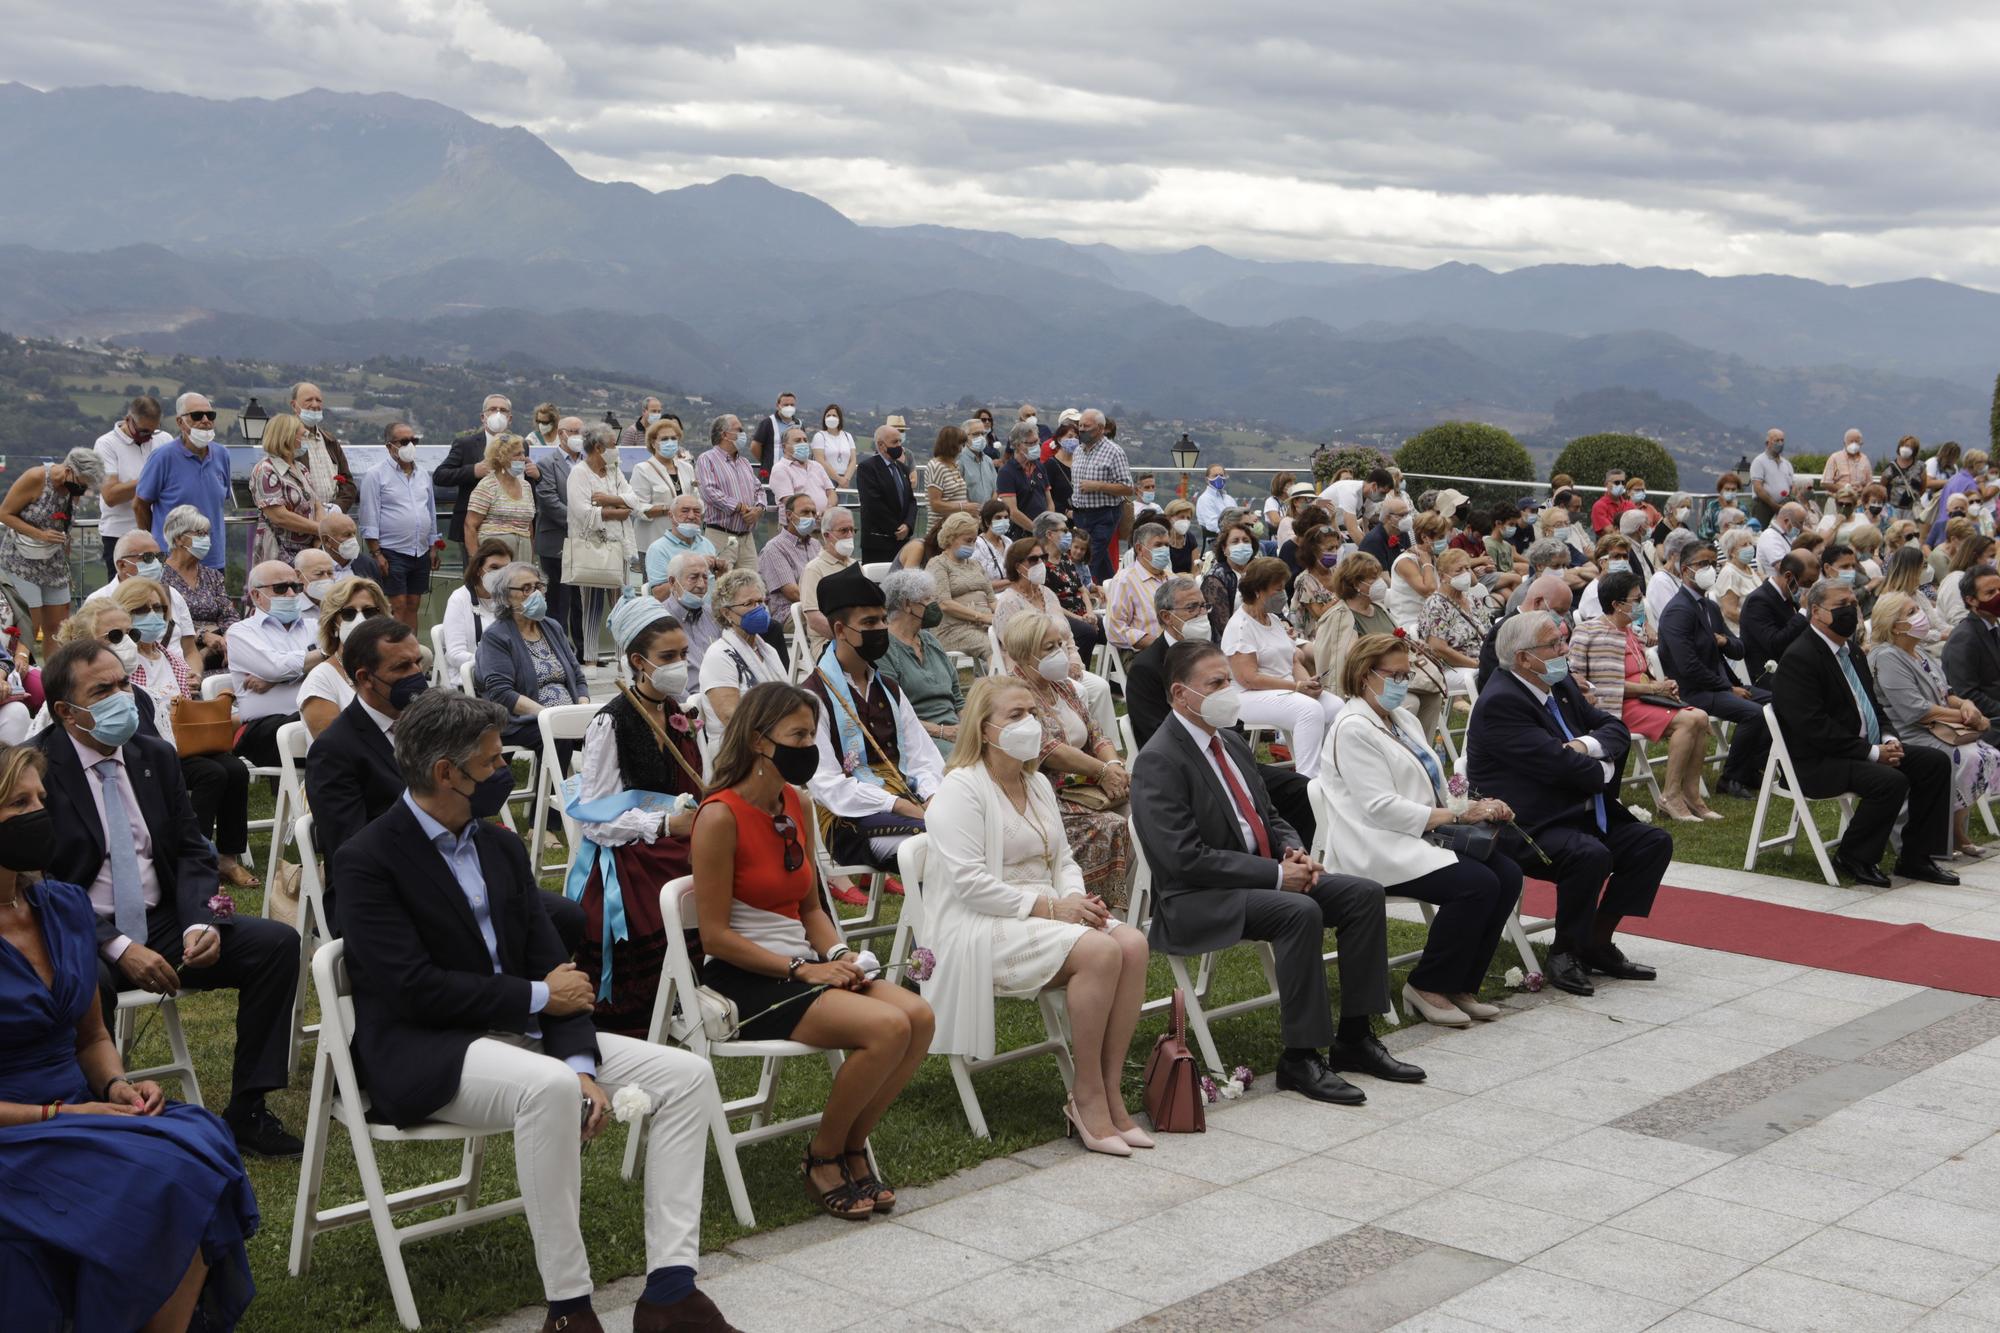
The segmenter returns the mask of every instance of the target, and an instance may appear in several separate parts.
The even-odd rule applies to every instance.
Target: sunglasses
[[[294,595],[303,593],[305,586],[304,582],[294,581],[280,582],[263,585],[264,590],[277,594],[290,594]]]
[[[358,617],[367,618],[376,617],[383,614],[380,610],[372,608],[364,609],[349,606],[343,608],[337,613],[340,620],[344,622],[350,622]]]
[[[217,418],[217,413],[213,411],[200,412],[196,411],[184,414],[189,421],[213,423]]]
[[[103,633],[102,638],[108,643],[115,645],[125,642],[128,638],[136,643],[138,640],[135,632],[124,629],[112,629]]]
[[[788,815],[780,815],[773,818],[773,827],[784,840],[784,855],[783,868],[786,873],[795,873],[803,866],[805,853],[796,822]]]

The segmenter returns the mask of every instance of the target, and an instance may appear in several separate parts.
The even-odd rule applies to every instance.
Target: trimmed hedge
[[[1577,437],[1568,443],[1555,460],[1550,474],[1569,473],[1579,486],[1598,487],[1608,471],[1621,468],[1630,476],[1644,477],[1651,492],[1668,493],[1680,489],[1678,466],[1670,454],[1655,440],[1635,434],[1600,433]],[[1800,460],[1794,460],[1795,467],[1804,472]]]

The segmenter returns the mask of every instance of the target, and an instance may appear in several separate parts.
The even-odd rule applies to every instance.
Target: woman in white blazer
[[[1319,777],[1330,799],[1330,868],[1378,881],[1389,895],[1414,898],[1437,908],[1421,958],[1402,991],[1406,1007],[1434,1023],[1460,1027],[1497,1017],[1500,1011],[1476,998],[1523,882],[1520,867],[1496,848],[1482,859],[1429,842],[1424,836],[1441,827],[1512,819],[1512,811],[1499,800],[1473,800],[1457,813],[1449,806],[1444,772],[1415,719],[1401,706],[1408,689],[1410,660],[1404,641],[1389,635],[1369,635],[1355,642],[1343,664],[1343,693],[1349,700],[1331,727],[1321,752]]]
[[[1122,1100],[1122,1074],[1144,998],[1149,946],[1140,931],[1115,921],[1103,900],[1084,892],[1082,872],[1070,851],[1053,788],[1037,771],[1042,735],[1030,690],[1012,677],[985,677],[975,684],[960,716],[958,737],[941,787],[925,812],[931,847],[921,898],[920,942],[936,955],[936,970],[921,988],[937,1019],[932,1052],[987,1058],[995,1052],[993,997],[1032,997],[1049,987],[1066,988],[1075,1067],[1073,1093],[1063,1112],[1090,1150],[1123,1156],[1154,1143],[1134,1122]]]

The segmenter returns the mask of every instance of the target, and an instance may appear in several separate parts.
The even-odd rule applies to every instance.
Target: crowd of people
[[[1281,473],[1263,498],[1238,504],[1219,465],[1182,497],[1130,463],[1101,411],[1019,409],[1003,433],[984,409],[939,430],[921,467],[896,416],[858,445],[838,404],[809,433],[789,392],[755,423],[717,415],[697,456],[655,398],[624,433],[539,405],[522,435],[502,394],[427,472],[405,422],[387,427],[385,461],[355,478],[310,383],[266,427],[248,491],[256,522],[243,587],[226,586],[229,472],[208,398],[138,399],[99,445],[21,474],[0,504],[0,557],[14,629],[0,712],[0,1167],[111,1181],[141,1197],[114,1257],[87,1214],[0,1192],[0,1273],[48,1325],[230,1328],[251,1296],[243,1245],[258,1219],[240,1155],[297,1156],[302,1146],[265,1103],[285,1083],[302,943],[291,925],[229,910],[223,887],[247,884],[249,770],[278,764],[281,729],[299,721],[328,928],[345,943],[356,1055],[377,1117],[511,1132],[551,1329],[596,1329],[579,1219],[580,1154],[628,1086],[649,1102],[641,1330],[728,1328],[695,1282],[704,1153],[719,1094],[705,1059],[647,1039],[669,947],[662,888],[689,883],[701,980],[750,1038],[846,1052],[800,1158],[805,1197],[843,1221],[891,1213],[898,1193],[868,1140],[927,1055],[993,1056],[995,999],[1064,991],[1076,1078],[1061,1112],[1088,1151],[1127,1157],[1155,1146],[1123,1090],[1152,952],[1194,957],[1255,940],[1270,945],[1282,1042],[1276,1086],[1330,1104],[1364,1103],[1368,1079],[1421,1082],[1371,1031],[1392,1004],[1385,900],[1428,903],[1435,918],[1399,998],[1414,1017],[1463,1028],[1502,1016],[1479,996],[1526,876],[1556,887],[1548,982],[1571,994],[1657,975],[1619,947],[1623,920],[1648,915],[1674,849],[1670,827],[1757,795],[1776,720],[1807,796],[1857,798],[1834,863],[1855,882],[1912,879],[1952,885],[1951,857],[1979,855],[1965,812],[2000,787],[2000,586],[1985,456],[1903,442],[1878,475],[1852,435],[1810,498],[1773,432],[1749,477],[1657,506],[1626,472],[1481,509],[1457,489],[1416,493],[1387,466],[1314,484]],[[232,1095],[217,1116],[128,1080],[112,1034],[121,992],[237,991]],[[535,849],[497,822],[516,786],[506,747],[542,748],[540,713],[600,704],[563,756],[577,841],[566,893],[541,888]],[[906,844],[928,839],[918,936],[936,967],[913,986],[847,945],[833,904],[893,891]],[[96,495],[108,584],[78,605],[70,595],[69,511]],[[432,643],[418,625],[448,542],[464,559]],[[1664,746],[1655,821],[1636,817],[1622,793],[1651,776],[1650,743]]]

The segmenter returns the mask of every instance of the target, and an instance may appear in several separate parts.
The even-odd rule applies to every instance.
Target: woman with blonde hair
[[[1732,633],[1740,633],[1740,613],[1743,600],[1762,583],[1754,568],[1755,547],[1757,536],[1746,528],[1738,527],[1725,532],[1718,546],[1718,580],[1707,595],[1720,606],[1726,623]]]
[[[965,653],[983,665],[989,656],[986,631],[994,622],[994,590],[987,571],[976,557],[978,519],[966,512],[953,512],[934,531],[939,553],[925,568],[937,586],[943,618],[934,635],[947,650]]]
[[[1946,571],[1939,583],[1936,600],[1938,627],[1941,636],[1947,637],[1970,612],[1964,597],[1969,571],[1991,560],[1996,543],[1993,537],[1975,531],[1960,537],[1953,552]]]
[[[1066,993],[1076,1080],[1064,1116],[1090,1151],[1122,1156],[1155,1145],[1127,1111],[1122,1090],[1124,1067],[1144,998],[1148,948],[1142,933],[1118,921],[1105,900],[1089,891],[1070,845],[1054,787],[1040,769],[1044,739],[1034,693],[1018,679],[988,676],[975,684],[959,720],[961,728],[942,785],[926,811],[931,840],[920,941],[936,955],[937,967],[921,987],[938,1020],[933,1052],[985,1059],[995,1054],[993,997],[1030,998],[1055,987]]]
[[[1415,634],[1447,672],[1447,679],[1469,698],[1477,695],[1475,679],[1479,653],[1491,623],[1489,605],[1472,569],[1472,557],[1462,549],[1449,549],[1437,558],[1437,590],[1425,601]]]
[[[1950,692],[1943,671],[1921,652],[1922,646],[1940,637],[1925,608],[1908,594],[1887,591],[1878,598],[1869,622],[1868,663],[1882,708],[1885,734],[1892,732],[1905,744],[1947,752],[1953,764],[1953,849],[1960,855],[1982,855],[1969,830],[1969,812],[1982,798],[2000,793],[2000,751],[1990,742],[1989,722],[1977,705]]]
[[[815,828],[805,817],[797,788],[811,779],[819,764],[817,698],[785,682],[766,682],[746,690],[717,748],[708,795],[698,810],[691,836],[694,890],[704,962],[703,981],[738,1006],[744,1039],[794,1040],[824,1049],[847,1051],[801,1165],[806,1196],[816,1208],[842,1220],[862,1220],[895,1207],[896,1192],[876,1176],[866,1154],[869,1135],[927,1055],[934,1029],[932,1010],[922,998],[897,984],[863,972],[816,891]]]
[[[671,528],[670,513],[673,501],[683,494],[697,493],[697,480],[693,464],[685,456],[681,446],[682,426],[677,418],[664,416],[647,429],[645,439],[647,457],[634,467],[628,483],[638,502],[632,521],[637,549],[645,551]]]
[[[1041,733],[1038,757],[1041,769],[1054,785],[1066,836],[1087,888],[1120,912],[1127,905],[1132,877],[1132,833],[1127,815],[1130,778],[1113,741],[1101,732],[1079,690],[1070,681],[1066,638],[1056,619],[1037,611],[1023,611],[1010,620],[1001,642],[1012,676],[1030,692]]]
[[[292,563],[301,551],[319,544],[318,523],[323,511],[299,451],[304,427],[299,418],[287,413],[270,417],[261,440],[264,456],[250,469],[249,494],[260,515],[251,557],[251,565],[274,559]]]
[[[505,542],[516,561],[539,565],[532,544],[537,509],[532,486],[525,478],[527,459],[524,441],[518,435],[500,434],[488,442],[483,459],[489,471],[474,488],[466,505],[464,547],[468,550],[476,549],[484,538]]]
[[[349,633],[365,619],[389,614],[389,603],[381,587],[373,580],[351,577],[337,581],[324,596],[320,605],[317,639],[325,658],[307,674],[298,694],[300,717],[315,740],[355,698],[354,687],[345,674],[341,649]]]
[[[1200,539],[1194,530],[1196,518],[1194,503],[1184,498],[1175,498],[1167,503],[1162,514],[1169,533],[1167,544],[1171,552],[1170,569],[1175,574],[1192,574]]]

